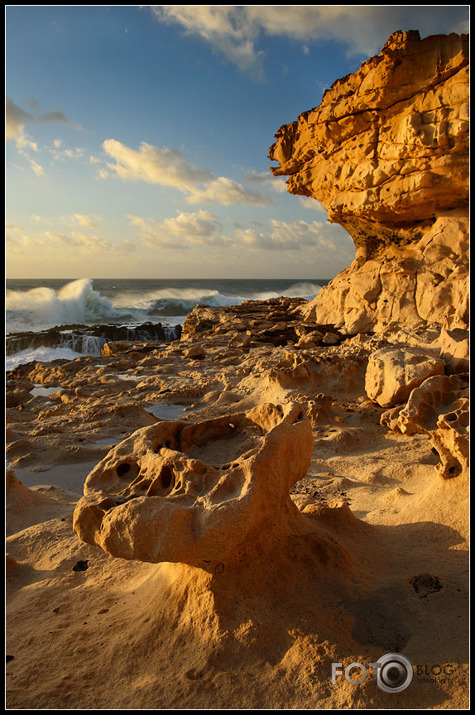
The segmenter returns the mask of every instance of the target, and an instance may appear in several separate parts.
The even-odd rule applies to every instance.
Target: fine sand
[[[366,366],[374,344],[360,336],[337,345],[297,351],[294,345],[278,346],[264,343],[230,346],[227,335],[200,340],[199,348],[183,339],[151,352],[119,352],[114,355],[23,366],[8,376],[8,389],[17,391],[18,404],[7,407],[7,454],[10,470],[7,479],[7,708],[14,709],[163,709],[467,708],[468,702],[468,480],[466,472],[444,481],[437,470],[438,458],[427,434],[403,435],[379,423],[384,410],[366,397],[364,378]],[[242,558],[212,572],[180,563],[148,563],[117,558],[79,540],[73,529],[73,514],[85,477],[115,443],[162,419],[181,419],[190,423],[245,411],[263,403],[299,402],[312,420],[313,452],[309,472],[290,489],[299,513],[271,537],[260,533]],[[370,664],[386,653],[403,653],[414,665],[414,680],[404,693],[385,693],[372,678]],[[348,683],[342,674],[332,683],[332,663],[356,663],[366,665],[370,677],[360,684]],[[240,444],[218,439],[202,457],[216,465],[239,457]],[[51,394],[29,395],[30,383],[63,388]],[[311,374],[295,367],[296,355],[319,366]]]

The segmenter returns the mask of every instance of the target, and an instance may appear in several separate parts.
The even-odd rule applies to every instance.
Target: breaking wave
[[[114,285],[105,287],[106,296],[94,288],[92,279],[84,278],[69,282],[60,288],[41,286],[20,290],[7,288],[5,296],[6,303],[7,369],[12,369],[15,365],[33,360],[73,359],[85,355],[99,355],[106,340],[173,340],[179,337],[185,317],[199,303],[215,308],[241,304],[245,300],[265,300],[282,296],[313,299],[322,286],[311,282],[296,282],[282,291],[274,290],[277,281],[234,281],[232,291],[227,282],[213,281],[211,286],[200,280],[201,286],[162,287],[140,291],[140,281],[113,281]]]
[[[38,287],[26,291],[6,290],[6,309],[7,331],[12,332],[28,330],[42,330],[56,325],[83,324],[98,322],[102,322],[109,319],[116,320],[120,316],[110,301],[92,288],[92,279],[80,279],[69,283],[57,291],[47,287]]]
[[[6,290],[6,312],[7,332],[32,331],[44,330],[54,326],[106,323],[144,322],[148,320],[155,321],[161,317],[166,317],[169,324],[176,325],[198,304],[221,307],[239,304],[245,300],[264,300],[281,296],[312,298],[319,292],[321,285],[305,282],[296,283],[282,292],[270,291],[254,291],[245,290],[235,295],[226,295],[219,291],[205,287],[201,288],[162,288],[144,293],[137,291],[119,291],[107,298],[94,288],[92,279],[85,278],[70,282],[58,290],[48,287],[38,287],[27,290]]]

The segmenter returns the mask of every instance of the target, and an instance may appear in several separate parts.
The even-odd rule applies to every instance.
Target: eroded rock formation
[[[421,434],[428,435],[440,459],[439,473],[445,479],[456,477],[468,469],[469,455],[469,392],[467,380],[458,376],[437,375],[428,378],[412,391],[406,404],[389,410],[382,415],[381,421],[395,431],[408,435]]]
[[[451,329],[465,329],[468,321],[468,62],[468,35],[435,35],[421,40],[418,31],[393,32],[379,54],[365,62],[358,71],[335,82],[318,107],[300,115],[297,121],[280,128],[268,157],[280,165],[271,169],[275,175],[288,175],[288,192],[315,198],[326,207],[330,222],[340,223],[352,236],[357,251],[354,263],[331,282],[303,312],[307,319],[319,323],[331,323],[351,334],[400,326],[416,327],[436,323]]]
[[[297,404],[282,407],[264,403],[247,413],[234,414],[193,424],[179,421],[164,421],[151,427],[139,430],[112,450],[87,477],[83,497],[75,508],[74,529],[83,542],[97,545],[113,556],[152,562],[182,562],[211,571],[246,551],[264,533],[280,532],[290,511],[295,510],[289,495],[290,488],[306,474],[311,460],[313,444],[311,424]]]
[[[369,398],[383,407],[390,407],[405,402],[413,389],[423,383],[430,376],[444,374],[445,363],[442,359],[429,356],[423,350],[412,347],[397,348],[392,347],[378,349],[369,356],[365,379],[365,389]]]

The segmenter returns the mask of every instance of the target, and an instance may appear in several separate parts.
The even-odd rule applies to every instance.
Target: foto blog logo
[[[371,668],[373,678],[380,689],[387,693],[400,693],[407,689],[412,682],[414,675],[414,670],[412,665],[408,658],[401,654],[397,653],[389,653],[384,655],[374,663],[370,663],[368,668]],[[368,676],[368,670],[362,663],[351,663],[343,670],[343,663],[332,663],[332,684],[337,684],[337,677],[344,675],[345,679],[350,683],[354,685],[359,685],[365,682]],[[352,677],[357,670],[357,677]]]

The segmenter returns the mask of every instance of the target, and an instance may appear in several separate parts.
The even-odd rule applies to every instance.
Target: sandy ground
[[[294,348],[265,345],[234,349],[218,338],[204,342],[201,358],[186,357],[184,343],[174,343],[157,351],[26,366],[9,377],[19,388],[38,385],[59,387],[55,393],[34,395],[7,409],[7,456],[11,473],[7,480],[7,709],[165,709],[468,708],[468,475],[443,481],[428,436],[396,434],[380,424],[382,409],[366,398],[363,373],[371,346],[323,347],[306,355],[321,358],[313,378],[286,369]],[[109,447],[141,427],[178,416],[191,422],[244,410],[262,402],[284,403],[295,399],[305,406],[319,394],[332,395],[332,408],[313,420],[314,451],[309,473],[290,490],[301,517],[273,538],[256,537],[255,550],[240,562],[213,574],[179,563],[152,564],[115,558],[79,540],[72,529],[73,512],[89,470],[106,455]],[[369,664],[388,653],[402,653],[413,664],[414,680],[402,693],[384,692],[372,677]],[[341,673],[332,683],[332,663],[365,665],[369,677],[360,684],[349,683]],[[216,443],[214,458],[226,461],[229,443]],[[353,680],[363,671],[353,670]]]

